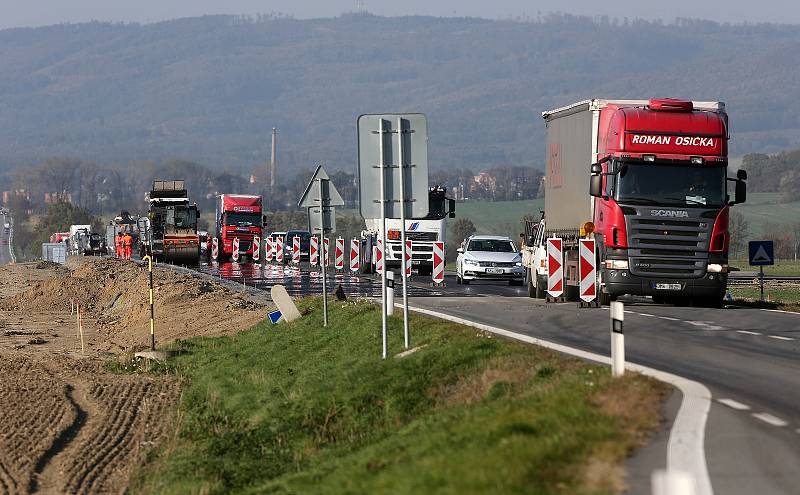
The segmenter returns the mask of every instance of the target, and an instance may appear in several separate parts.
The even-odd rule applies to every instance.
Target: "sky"
[[[208,14],[234,14],[281,13],[300,18],[331,17],[357,10],[362,3],[364,9],[374,14],[389,16],[414,14],[440,16],[468,16],[502,19],[524,16],[534,17],[540,13],[559,12],[583,15],[659,19],[669,22],[678,17],[706,19],[722,22],[772,22],[800,24],[800,3],[796,0],[762,0],[757,2],[737,0],[674,0],[657,2],[646,0],[609,0],[605,2],[593,0],[340,0],[60,0],[0,0],[0,28],[38,26],[68,22],[72,23],[96,20],[104,21],[149,22]]]

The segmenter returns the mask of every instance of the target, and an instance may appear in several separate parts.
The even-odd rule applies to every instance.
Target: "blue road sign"
[[[765,266],[774,265],[774,248],[773,241],[769,240],[764,240],[760,241],[749,241],[749,264],[752,266]]]
[[[278,324],[282,317],[282,314],[280,310],[275,310],[268,313],[268,316],[270,320],[273,324]]]

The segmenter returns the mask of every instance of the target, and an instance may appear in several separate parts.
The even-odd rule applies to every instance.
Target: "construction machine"
[[[198,220],[198,211],[196,203],[190,203],[184,180],[155,180],[149,195],[150,208],[148,216],[150,224],[149,240],[153,255],[157,260],[176,264],[193,265],[198,264],[200,256],[200,244],[197,226]]]

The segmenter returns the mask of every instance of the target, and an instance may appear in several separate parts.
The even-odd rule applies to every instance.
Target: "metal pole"
[[[149,281],[149,292],[150,314],[150,347],[151,351],[155,351],[154,324],[154,295],[153,280],[152,259],[150,255],[147,255],[142,258],[148,261]]]
[[[763,305],[764,302],[764,273],[763,266],[760,266],[759,278],[760,292],[760,300]]]
[[[400,197],[401,201],[400,205],[401,233],[401,268],[402,288],[403,310],[404,344],[407,350],[410,346],[410,334],[408,312],[408,299],[406,269],[407,260],[406,231],[406,217],[405,213],[406,205],[405,177],[405,169],[403,157],[403,137],[402,118],[398,117],[397,129],[398,139],[398,168],[400,176]]]
[[[380,181],[379,185],[380,189],[381,227],[381,250],[382,248],[381,258],[384,264],[381,276],[382,298],[382,356],[384,360],[388,357],[387,309],[387,279],[386,272],[388,267],[385,259],[386,249],[386,227],[385,206],[386,202],[385,193],[385,175],[384,124],[384,120],[380,118],[379,125],[379,155]]]
[[[323,193],[323,180],[320,178],[319,183],[320,210],[321,228],[320,243],[321,265],[322,281],[323,303],[323,322],[325,328],[328,324],[327,293],[325,254],[325,227],[326,223],[325,218],[326,214],[325,201]]]

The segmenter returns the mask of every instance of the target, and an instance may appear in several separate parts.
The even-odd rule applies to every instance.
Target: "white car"
[[[510,285],[523,285],[525,278],[525,270],[522,264],[522,257],[510,238],[501,236],[476,235],[468,238],[458,250],[458,255],[456,263],[457,279],[459,284],[468,284],[472,280],[508,281]]]

